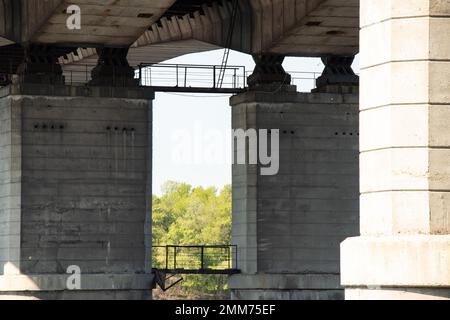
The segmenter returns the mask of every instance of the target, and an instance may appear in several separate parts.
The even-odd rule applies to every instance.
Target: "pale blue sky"
[[[193,161],[187,163],[177,157],[177,151],[184,142],[189,140],[179,137],[175,139],[177,134],[182,134],[188,136],[192,142],[190,146],[186,145],[186,149],[193,149],[192,152],[196,152],[199,143],[194,143],[201,133],[211,134],[209,141],[203,141],[203,146],[210,147],[220,151],[228,152],[231,147],[231,140],[227,139],[231,124],[231,109],[229,105],[229,96],[225,95],[189,94],[157,93],[154,101],[153,116],[153,193],[160,195],[161,191],[161,185],[168,180],[186,182],[195,186],[215,186],[219,188],[231,183],[231,166],[223,161]],[[167,63],[221,65],[223,50],[216,50],[208,52],[186,55],[165,62]],[[319,72],[323,71],[323,65],[319,58],[285,58],[284,67],[287,71],[296,71]],[[251,56],[236,52],[231,52],[228,65],[234,65],[245,66],[248,71],[253,70],[254,64]],[[311,80],[303,80],[304,89],[308,89],[312,84]]]

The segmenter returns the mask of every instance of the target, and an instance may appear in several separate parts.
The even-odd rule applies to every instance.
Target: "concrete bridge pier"
[[[361,214],[361,236],[346,240],[342,245],[342,283],[346,288],[346,299],[450,299],[450,128],[448,124],[450,117],[450,44],[448,37],[450,30],[450,2],[434,0],[412,1],[380,1],[362,0],[361,5],[361,147]]]
[[[346,75],[342,72],[339,77],[327,77],[327,72],[322,76],[329,81],[314,93],[298,93],[295,86],[290,86],[290,77],[282,68],[283,57],[257,57],[255,73],[249,78],[250,91],[231,97],[233,129],[266,129],[272,134],[279,129],[279,172],[274,175],[262,175],[262,164],[233,164],[233,196],[232,241],[238,248],[238,268],[242,270],[242,274],[231,276],[229,283],[233,299],[344,299],[344,291],[340,284],[339,244],[349,236],[358,234],[359,191],[358,166],[358,93],[344,93],[347,87],[347,92],[357,92],[357,83],[341,82]],[[234,153],[240,148],[236,143]]]
[[[43,83],[24,82],[0,89],[0,155],[1,159],[0,186],[1,219],[0,224],[0,299],[150,299],[153,282],[151,271],[151,133],[153,92],[138,87],[82,86],[76,87]],[[80,271],[80,277],[70,277]]]

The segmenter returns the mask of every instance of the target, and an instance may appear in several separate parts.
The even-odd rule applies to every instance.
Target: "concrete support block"
[[[0,134],[0,184],[0,298],[61,299],[150,299],[153,287],[153,277],[151,269],[151,194],[152,114],[151,102],[154,92],[137,88],[87,88],[40,85],[12,86],[0,89],[0,113],[7,126]],[[69,268],[74,266],[80,269],[81,290],[70,290],[66,285]]]
[[[446,297],[450,298],[450,236],[394,236],[372,237],[366,236],[348,239],[342,243],[341,250],[342,261],[341,266],[341,279],[343,285],[350,289],[349,297],[357,298],[358,296],[368,298],[383,297],[383,293],[387,292],[386,298],[403,298],[407,299],[411,298],[430,299]],[[381,292],[370,293],[370,289],[374,291],[384,290]]]
[[[341,251],[342,283],[346,288],[346,298],[351,299],[433,299],[450,298],[449,266],[450,245],[449,241],[450,227],[450,113],[450,45],[446,36],[450,31],[450,5],[448,1],[430,0],[408,1],[378,1],[362,0],[361,5],[361,153],[360,157],[361,203],[361,237],[348,239],[342,245]]]
[[[348,236],[358,234],[358,188],[358,95],[320,93],[302,94],[293,92],[289,86],[286,91],[281,91],[276,94],[252,91],[233,97],[231,101],[233,109],[232,123],[234,129],[280,129],[280,166],[278,174],[271,176],[260,176],[260,165],[233,165],[233,212],[232,241],[238,248],[238,267],[243,274],[231,276],[229,284],[234,299],[344,299],[344,292],[339,283],[339,243]]]
[[[348,288],[345,292],[345,299],[348,300],[448,300],[450,297],[450,290],[445,288],[435,288],[433,289],[420,287],[416,288],[402,287],[404,288],[388,287],[386,288],[372,287],[367,289],[355,288]]]
[[[325,274],[308,274],[304,275],[298,274],[260,274],[256,275],[236,275],[231,278],[229,284],[232,289],[232,300],[327,300],[342,300],[344,297],[344,293],[339,283],[339,275]]]
[[[154,276],[150,274],[135,275],[117,274],[83,274],[81,277],[81,289],[73,290],[67,289],[67,283],[69,275],[53,274],[29,275],[20,275],[14,275],[0,276],[0,300],[93,300],[147,300],[151,299],[151,291],[154,281]]]

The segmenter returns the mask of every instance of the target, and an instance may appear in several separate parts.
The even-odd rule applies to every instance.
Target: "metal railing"
[[[135,82],[141,86],[152,87],[155,91],[168,92],[216,93],[235,94],[242,92],[246,89],[248,76],[252,74],[252,71],[247,71],[244,66],[230,66],[224,67],[216,65],[169,64],[159,63],[142,63],[135,67]],[[92,79],[91,73],[96,64],[72,64],[70,65],[63,65],[63,79],[64,84],[73,86],[82,85],[88,85]],[[292,76],[292,84],[297,86],[298,92],[309,92],[316,88],[316,80],[322,73],[318,72],[286,71]],[[119,72],[112,72],[111,79],[111,85],[116,86],[129,86],[130,81],[123,78]],[[6,85],[11,78],[10,74],[0,74],[0,85]],[[220,88],[218,84],[221,71],[224,73],[224,80]]]
[[[96,64],[72,64],[74,65],[63,66],[63,75],[65,79],[65,84],[73,86],[74,85],[86,85],[92,80],[91,71],[95,68]],[[115,82],[113,78],[113,82]]]
[[[160,91],[177,91],[177,88],[187,91],[191,90],[194,91],[208,92],[208,90],[215,92],[228,92],[232,93],[244,90],[246,86],[246,70],[244,66],[228,66],[224,67],[216,65],[201,65],[183,64],[143,63],[138,66],[138,77],[140,80],[140,85],[153,87]],[[221,73],[223,77],[223,82],[218,81]]]
[[[152,267],[153,269],[172,274],[233,274],[238,273],[237,256],[237,246],[229,245],[212,245],[208,246],[204,245],[186,246],[166,245],[168,246],[153,246],[152,258],[153,256]]]
[[[287,71],[287,73],[291,75],[292,80],[291,84],[297,86],[297,91],[302,92],[311,92],[312,90],[317,88],[316,83],[317,78],[321,76],[323,72],[305,72],[291,71]]]

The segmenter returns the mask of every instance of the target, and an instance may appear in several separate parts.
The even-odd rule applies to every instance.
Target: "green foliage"
[[[153,195],[153,246],[178,245],[184,246],[195,245],[225,245],[231,243],[231,186],[225,186],[220,192],[215,188],[204,188],[200,187],[194,188],[186,183],[168,182],[163,186],[163,195],[159,197]],[[206,293],[223,293],[226,289],[226,277],[216,276],[193,275],[184,277],[183,286],[186,291],[202,291]],[[155,250],[153,254],[153,267],[165,265],[165,251]]]

